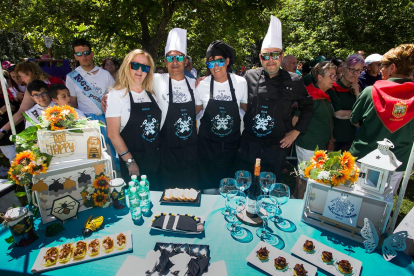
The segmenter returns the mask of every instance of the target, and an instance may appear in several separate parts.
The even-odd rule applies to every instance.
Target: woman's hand
[[[129,175],[132,176],[130,175],[135,175],[139,176],[140,174],[140,172],[137,164],[135,163],[137,162],[134,162],[130,165],[126,167],[128,167]]]
[[[353,82],[350,88],[353,94],[358,98],[360,94],[359,86],[357,82],[354,83]]]

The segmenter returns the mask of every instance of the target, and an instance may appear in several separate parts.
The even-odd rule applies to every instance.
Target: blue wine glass
[[[219,190],[220,194],[225,198],[226,198],[227,194],[232,191],[237,191],[238,189],[236,180],[232,178],[225,178],[220,181],[220,185]],[[221,213],[227,217],[228,219],[229,211],[227,207],[222,209]]]
[[[290,197],[290,187],[285,184],[279,183],[275,183],[272,191],[270,191],[269,195],[275,198],[276,202],[277,200],[275,215],[275,221],[277,222],[279,218],[279,217],[282,213],[280,206],[287,203]]]
[[[240,191],[244,192],[246,190],[251,186],[252,181],[252,177],[251,173],[247,171],[241,170],[242,171],[237,171],[235,174],[235,179],[237,183],[238,184],[236,184]]]
[[[273,216],[276,209],[276,202],[275,198],[268,195],[262,195],[257,198],[255,208],[256,206],[256,211],[259,216],[263,219],[263,226],[256,231],[257,236],[261,238],[261,240],[262,240],[270,244],[274,244],[277,242],[277,238],[267,229],[267,222],[269,218]]]
[[[244,236],[245,235],[244,230],[244,229],[239,226],[242,223],[237,219],[236,215],[241,212],[246,208],[246,197],[245,193],[237,190],[236,191],[232,191],[226,195],[226,205],[230,211],[230,216],[229,221],[230,221],[227,225],[227,229],[230,231],[232,236],[237,239]]]
[[[276,181],[276,177],[273,173],[269,172],[261,172],[259,176],[259,179],[262,191],[266,194],[273,189],[273,187]]]

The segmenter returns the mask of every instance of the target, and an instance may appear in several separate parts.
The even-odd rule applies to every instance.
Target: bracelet
[[[118,155],[121,157],[127,154],[128,152],[129,154],[129,150],[128,150],[123,153]]]

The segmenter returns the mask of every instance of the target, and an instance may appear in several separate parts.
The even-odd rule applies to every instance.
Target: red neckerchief
[[[336,92],[349,92],[351,91],[347,88],[344,88],[341,86],[336,82],[334,82],[333,87]]]
[[[14,101],[14,97],[10,91],[8,90],[10,89],[7,89],[9,100],[10,101]],[[4,95],[2,94],[1,93],[0,98],[4,98]]]
[[[380,80],[373,85],[372,94],[373,103],[376,111],[383,124],[392,133],[401,128],[411,121],[414,116],[414,82],[407,82],[400,84],[395,82]]]
[[[330,96],[321,90],[322,89],[316,88],[311,82],[306,88],[308,92],[308,93],[314,100],[317,99],[325,99],[330,102],[331,102]]]

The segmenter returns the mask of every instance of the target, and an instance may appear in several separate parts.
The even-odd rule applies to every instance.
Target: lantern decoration
[[[364,157],[358,160],[361,164],[360,173],[357,183],[361,190],[374,196],[385,199],[388,195],[392,193],[391,182],[395,171],[402,163],[398,161],[393,152],[389,149],[394,147],[393,143],[387,139],[382,140],[384,141],[377,141],[379,147]]]

